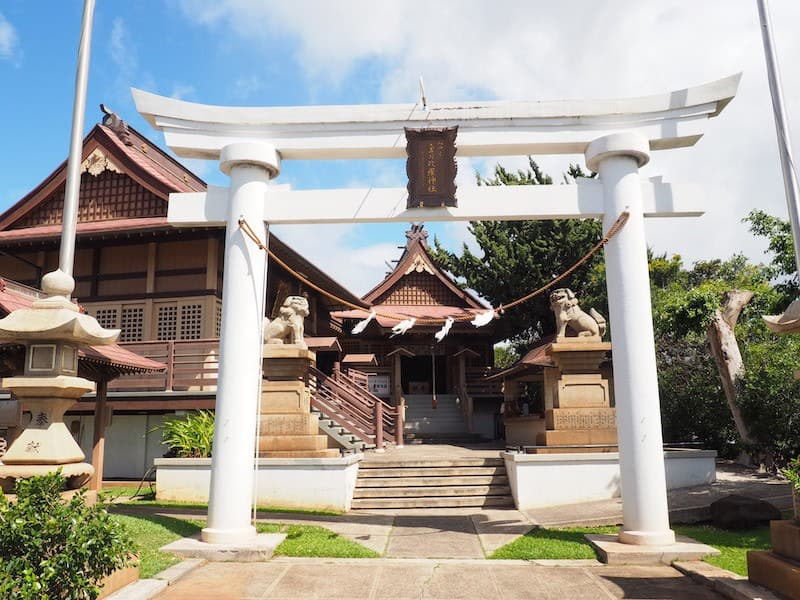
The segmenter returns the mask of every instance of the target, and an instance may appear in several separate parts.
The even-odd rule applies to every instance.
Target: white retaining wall
[[[503,452],[505,463],[513,496],[519,510],[608,499],[620,496],[619,453],[551,454],[522,454]],[[716,479],[715,460],[717,452],[704,450],[669,450],[664,452],[667,486],[667,490],[713,483]]]
[[[322,510],[349,511],[358,470],[358,464],[364,455],[358,454],[335,458],[259,458],[256,482],[257,505]],[[162,458],[155,460],[156,472],[157,499],[190,502],[208,502],[212,459],[190,459]]]

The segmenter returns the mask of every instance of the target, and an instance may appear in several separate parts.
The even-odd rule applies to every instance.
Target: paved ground
[[[503,508],[493,509],[468,508],[456,509],[406,509],[379,511],[355,511],[341,516],[310,515],[291,513],[259,513],[259,520],[280,523],[300,523],[320,525],[372,549],[386,557],[407,558],[483,558],[538,525],[551,527],[555,526],[617,524],[622,522],[622,507],[620,499],[524,511]],[[720,465],[716,484],[669,492],[671,521],[676,523],[708,520],[708,506],[713,500],[731,493],[743,494],[766,499],[782,509],[791,508],[791,491],[786,483],[767,476],[760,476],[735,467]],[[135,510],[196,519],[205,519],[206,510],[164,509],[142,507]],[[127,512],[134,512],[129,508],[120,508]]]
[[[623,519],[620,499],[520,512],[513,509],[415,509],[384,511],[356,511],[340,516],[309,515],[292,513],[259,513],[259,522],[318,524],[379,552],[384,558],[366,560],[277,558],[265,563],[209,563],[180,580],[157,598],[166,599],[203,599],[310,598],[359,600],[368,598],[519,599],[606,599],[619,598],[709,600],[720,597],[669,567],[610,567],[594,561],[571,561],[571,566],[555,566],[549,561],[499,561],[483,560],[497,549],[538,525],[549,526],[618,524]],[[669,499],[672,522],[690,522],[707,519],[709,503],[732,492],[767,499],[783,509],[791,507],[790,489],[785,483],[732,466],[719,465],[716,484],[670,492]],[[205,510],[118,507],[121,511],[155,513],[187,518],[205,519]],[[452,454],[451,447],[411,447],[404,456],[411,459],[416,452],[429,457],[433,448],[444,457]],[[469,452],[497,456],[496,448],[476,447]],[[393,458],[389,451],[384,456],[387,461]]]
[[[672,567],[621,567],[599,566],[592,561],[582,566],[546,566],[517,561],[455,561],[379,559],[344,560],[324,559],[278,559],[265,563],[208,563],[177,582],[156,598],[160,600],[306,599],[345,600],[382,599],[510,600],[537,599],[599,600],[623,598],[691,600],[715,600],[721,597],[686,578]]]

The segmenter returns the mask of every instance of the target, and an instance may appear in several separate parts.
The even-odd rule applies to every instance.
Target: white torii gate
[[[613,364],[624,524],[619,533],[620,542],[643,545],[671,544],[676,539],[669,526],[644,221],[644,217],[702,215],[701,192],[695,187],[641,179],[638,169],[649,161],[650,151],[693,146],[702,136],[706,120],[719,114],[736,93],[740,74],[703,85],[656,96],[617,100],[534,102],[475,102],[442,104],[423,108],[418,104],[248,108],[201,105],[132,90],[137,109],[155,128],[164,131],[166,142],[178,156],[219,160],[221,170],[230,176],[230,188],[210,187],[206,193],[170,194],[168,219],[174,226],[227,225],[216,421],[208,519],[201,538],[208,543],[247,544],[256,538],[250,517],[254,480],[253,472],[267,257],[241,231],[237,222],[243,216],[265,240],[268,224],[462,220],[516,220],[602,217],[606,230],[625,209],[631,213],[626,226],[605,247],[610,324],[614,346]],[[588,165],[600,178],[571,185],[458,188],[458,208],[406,208],[406,188],[290,191],[268,187],[268,181],[278,176],[282,159],[405,158],[404,127],[447,127],[458,125],[457,156],[482,156],[584,153]]]

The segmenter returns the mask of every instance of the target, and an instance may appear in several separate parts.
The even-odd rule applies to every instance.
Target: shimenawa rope
[[[523,303],[543,293],[570,275],[584,264],[617,234],[625,225],[629,217],[629,211],[623,211],[609,229],[603,238],[599,241],[580,259],[565,271],[546,284],[527,294],[507,304],[502,304],[495,308],[486,309],[501,314],[506,310]],[[244,234],[252,240],[261,250],[266,252],[274,261],[288,272],[292,274],[305,285],[311,288],[336,302],[356,310],[367,312],[364,308],[341,298],[313,283],[290,267],[266,246],[244,218],[240,218],[238,222]],[[437,324],[444,323],[447,318],[423,318],[416,318],[416,324]],[[408,319],[411,315],[395,315],[375,312],[376,316],[393,320],[402,321]],[[474,314],[453,316],[454,321],[470,321],[476,318]]]

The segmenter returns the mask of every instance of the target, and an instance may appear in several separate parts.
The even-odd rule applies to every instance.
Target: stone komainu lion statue
[[[606,330],[606,319],[592,308],[588,314],[579,307],[577,299],[572,291],[566,288],[560,288],[553,291],[550,296],[550,305],[555,315],[557,328],[557,339],[562,339],[566,337],[566,328],[568,327],[580,337],[602,337]]]
[[[304,318],[309,315],[309,306],[306,298],[299,296],[288,296],[280,307],[278,316],[272,320],[265,319],[263,337],[265,344],[289,344],[303,348],[308,348],[304,340]]]

